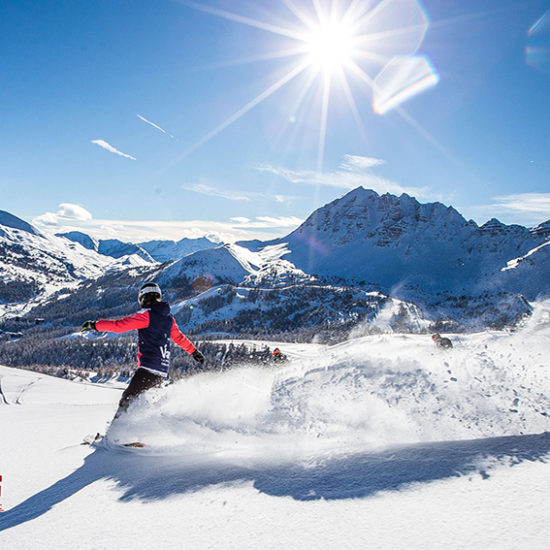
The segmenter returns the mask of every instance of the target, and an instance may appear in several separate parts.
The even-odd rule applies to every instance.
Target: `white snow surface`
[[[223,372],[199,374],[145,394],[107,432],[107,439],[96,447],[78,445],[84,434],[102,431],[115,410],[121,390],[97,385],[72,382],[0,366],[0,473],[3,477],[0,501],[0,546],[8,548],[301,548],[468,549],[547,548],[550,526],[547,519],[550,502],[550,411],[550,303],[539,303],[532,318],[516,332],[487,332],[464,336],[452,335],[453,351],[438,350],[427,335],[380,335],[357,338],[335,346],[276,343],[291,360],[281,367],[238,368]],[[116,441],[146,441],[145,449],[123,450]]]

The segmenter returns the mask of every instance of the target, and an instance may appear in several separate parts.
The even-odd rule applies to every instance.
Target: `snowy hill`
[[[33,235],[39,235],[39,233],[33,226],[21,219],[5,211],[0,211],[0,225],[3,226],[24,231]]]
[[[162,269],[159,276],[159,283],[164,284],[174,284],[174,281],[186,281],[191,284],[198,279],[203,280],[211,285],[223,282],[239,283],[248,275],[255,271],[254,267],[250,264],[246,257],[250,255],[247,250],[235,245],[225,245],[217,248],[204,249],[186,256],[170,264]]]
[[[196,252],[200,250],[218,247],[221,243],[216,243],[206,238],[200,238],[194,239],[184,238],[179,241],[161,240],[156,240],[139,243],[140,247],[149,253],[152,258],[159,262],[163,263],[176,260],[191,253]]]
[[[57,234],[57,235],[79,243],[86,248],[97,251],[101,254],[107,255],[117,259],[123,256],[135,254],[152,263],[156,261],[162,263],[173,261],[193,252],[205,249],[213,248],[219,246],[219,243],[215,243],[206,238],[191,239],[185,238],[177,242],[169,240],[157,240],[140,243],[136,243],[124,242],[117,239],[95,239],[84,233],[77,231],[70,232]]]
[[[22,314],[62,289],[75,289],[80,282],[98,277],[108,272],[127,268],[127,261],[131,266],[149,264],[142,259],[135,256],[129,256],[116,260],[62,237],[39,233],[30,225],[4,212],[0,220],[10,225],[0,224],[0,315],[7,313],[14,314]]]
[[[155,261],[148,252],[138,245],[133,243],[124,242],[117,239],[94,239],[86,234],[78,231],[74,231],[66,233],[60,233],[55,236],[64,237],[74,242],[77,242],[87,249],[93,250],[103,255],[109,256],[116,259],[120,259],[124,256],[130,256],[135,255],[150,263],[154,263]]]
[[[108,429],[106,442],[94,448],[78,444],[84,434],[102,431],[112,416],[122,390],[56,379],[35,373],[0,367],[0,439],[11,443],[0,447],[2,477],[0,543],[18,548],[35,546],[76,548],[150,548],[160,543],[163,548],[304,549],[363,548],[405,550],[432,548],[545,549],[548,539],[550,431],[550,376],[545,360],[550,351],[548,304],[539,304],[530,320],[514,333],[490,332],[454,337],[455,347],[451,352],[439,351],[426,335],[378,335],[359,338],[334,346],[287,345],[291,363],[276,368],[241,368],[197,375],[143,395],[118,422]],[[138,439],[149,443],[145,449],[121,450],[115,442]],[[143,529],[153,521],[155,529]]]
[[[99,241],[93,238],[86,234],[79,231],[72,231],[65,233],[57,233],[56,236],[60,237],[64,237],[72,241],[81,244],[85,248],[92,250],[98,251],[99,245]]]

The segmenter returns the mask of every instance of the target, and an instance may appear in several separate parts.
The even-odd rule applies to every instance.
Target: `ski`
[[[91,434],[84,437],[82,443],[81,441],[81,445],[92,445],[102,440],[104,436],[104,435],[98,432],[94,435],[91,435]]]

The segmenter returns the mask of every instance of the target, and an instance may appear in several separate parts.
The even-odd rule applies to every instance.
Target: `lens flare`
[[[379,74],[374,81],[373,90],[373,110],[377,113],[382,115],[395,108],[404,102],[434,86],[439,82],[439,76],[427,58],[422,56],[415,57],[393,58]]]
[[[546,72],[550,72],[550,9],[528,30],[528,38],[526,50],[526,63],[536,69]]]

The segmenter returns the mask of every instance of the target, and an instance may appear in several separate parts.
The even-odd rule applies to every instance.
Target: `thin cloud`
[[[170,240],[177,241],[185,237],[190,238],[206,237],[216,242],[231,242],[256,239],[263,240],[269,240],[287,235],[291,229],[298,226],[303,220],[299,218],[290,217],[272,218],[259,218],[253,219],[236,217],[226,221],[199,220],[177,221],[154,221],[102,220],[96,219],[82,220],[63,218],[53,213],[47,213],[33,219],[32,223],[43,232],[52,233],[65,233],[71,231],[80,231],[96,239],[104,239],[108,238],[137,243],[155,240]]]
[[[378,166],[386,164],[386,160],[369,157],[354,155],[346,154],[340,168],[350,171],[354,172],[353,171],[369,169]]]
[[[533,224],[537,224],[550,219],[550,193],[520,193],[494,197],[495,203],[489,206],[495,211],[502,214],[513,216],[522,221],[518,223]]]
[[[494,206],[500,209],[505,209],[512,212],[531,213],[550,217],[550,193],[523,193],[521,194],[515,194],[493,197],[497,202]]]
[[[296,227],[301,224],[304,220],[300,218],[294,216],[280,217],[260,216],[255,218],[260,224],[264,224],[264,227]],[[256,227],[260,227],[259,225]]]
[[[471,206],[467,206],[460,209],[468,216],[473,218],[481,225],[491,218],[497,218],[504,223],[511,224],[518,224],[526,226],[534,226],[550,219],[550,193],[521,193],[492,197],[492,204],[487,204]]]
[[[293,184],[298,184],[333,187],[350,190],[361,186],[372,189],[381,194],[390,193],[398,195],[405,193],[418,197],[426,196],[427,188],[409,187],[403,186],[393,181],[371,173],[367,169],[385,164],[384,160],[358,156],[346,155],[338,171],[322,172],[310,170],[294,170],[281,167],[277,167],[266,164],[257,166],[258,171],[273,174],[284,179]]]
[[[170,134],[165,130],[163,128],[156,124],[139,114],[135,115],[141,120],[146,123],[150,125],[163,133],[167,135],[171,138],[174,138],[174,136]]]
[[[282,204],[300,200],[300,197],[277,194],[272,194],[249,191],[243,191],[231,189],[227,189],[205,182],[200,181],[194,184],[184,185],[181,187],[185,190],[194,192],[208,196],[223,198],[227,200],[248,202],[257,201],[263,201],[274,202]]]
[[[197,183],[190,185],[182,186],[183,189],[202,194],[207,196],[218,197],[234,201],[244,201],[249,202],[258,194],[252,193],[249,194],[238,191],[221,189],[204,183]]]
[[[129,159],[133,160],[137,160],[136,158],[131,155],[122,152],[117,149],[105,141],[100,139],[95,139],[97,140],[91,140],[91,143],[95,144],[104,149],[110,152]]]

